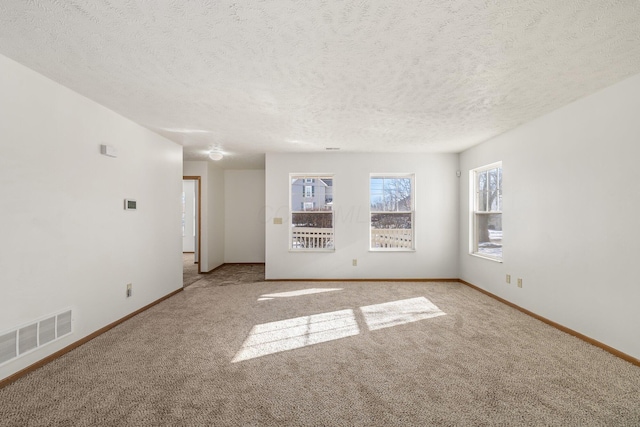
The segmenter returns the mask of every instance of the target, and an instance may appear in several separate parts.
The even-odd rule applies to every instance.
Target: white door
[[[195,206],[196,201],[195,192],[195,180],[183,180],[183,217],[182,221],[183,237],[183,252],[195,252],[196,246],[196,224],[195,215],[196,211]]]

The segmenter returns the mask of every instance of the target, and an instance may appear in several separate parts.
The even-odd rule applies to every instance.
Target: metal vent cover
[[[1,365],[72,333],[73,331],[73,325],[72,310],[67,310],[20,326],[0,334],[0,365]]]
[[[38,347],[38,322],[19,329],[18,334],[18,351],[19,355],[25,353],[34,349]]]
[[[15,330],[0,336],[0,364],[2,364],[16,357],[17,357],[17,331]]]

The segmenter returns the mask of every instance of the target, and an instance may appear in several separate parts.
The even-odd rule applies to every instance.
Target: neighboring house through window
[[[306,175],[290,174],[290,217],[291,221],[290,240],[290,249],[295,251],[322,250],[334,250],[333,182],[333,178],[329,175]]]
[[[414,228],[414,174],[371,174],[370,179],[370,250],[389,250],[394,251],[415,249]]]
[[[502,243],[502,162],[497,162],[470,171],[470,189],[472,189],[470,202],[472,207],[470,222],[470,253],[476,255],[494,260],[501,261],[503,256]]]

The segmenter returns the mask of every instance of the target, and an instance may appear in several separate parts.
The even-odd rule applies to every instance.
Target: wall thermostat
[[[137,204],[136,200],[132,199],[125,199],[124,202],[124,209],[127,210],[137,210]]]

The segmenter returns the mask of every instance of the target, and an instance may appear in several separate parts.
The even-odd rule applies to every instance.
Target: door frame
[[[197,246],[196,250],[197,254],[197,258],[195,262],[198,266],[198,274],[202,274],[201,267],[201,255],[202,251],[201,242],[201,176],[183,176],[183,181],[188,180],[196,181],[197,187],[197,192],[196,196],[197,200],[196,215],[197,241]]]

